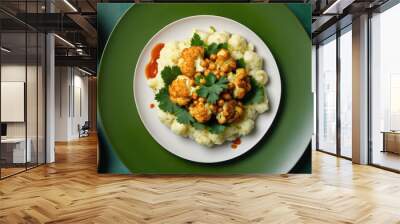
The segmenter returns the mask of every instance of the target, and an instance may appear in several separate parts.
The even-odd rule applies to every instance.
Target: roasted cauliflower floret
[[[201,59],[204,57],[204,48],[199,46],[191,46],[193,47],[186,48],[182,51],[181,56],[178,63],[181,70],[182,74],[188,76],[188,77],[192,77],[195,75],[196,71],[196,60]]]
[[[180,75],[171,83],[168,89],[169,90],[169,94],[171,101],[181,106],[184,106],[189,104],[191,100],[191,86],[193,82],[194,81],[190,79],[185,76],[181,75]]]
[[[236,70],[236,74],[234,80],[233,79],[234,89],[233,94],[235,98],[239,99],[243,99],[246,94],[251,90],[251,86],[249,77],[245,69],[244,68],[240,68]]]
[[[200,98],[200,99],[191,104],[189,108],[189,112],[196,120],[197,121],[201,123],[204,123],[210,120],[212,115],[212,111],[211,106],[207,104],[204,102],[204,98]]]
[[[219,108],[218,111],[216,118],[219,124],[227,124],[232,123],[240,119],[244,113],[244,109],[242,103],[238,102],[235,100],[229,100],[224,102],[221,98],[218,104],[221,105],[222,103],[222,107]]]

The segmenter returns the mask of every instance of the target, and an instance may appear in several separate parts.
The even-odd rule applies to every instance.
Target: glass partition
[[[3,50],[1,50],[1,75],[0,79],[1,83],[1,125],[2,129],[1,144],[1,176],[5,177],[26,170],[26,162],[30,162],[31,156],[30,143],[27,144],[26,101],[26,92],[27,88],[26,83],[27,71],[26,60],[27,62],[26,33],[24,32],[1,33],[1,46]]]
[[[0,12],[0,45],[1,49],[0,66],[0,88],[1,102],[0,109],[1,133],[0,156],[0,177],[1,179],[37,166],[46,162],[45,161],[45,79],[46,41],[45,34],[7,14]],[[18,9],[21,14],[25,12],[32,13],[43,12],[44,1],[31,1],[26,5],[27,1],[22,1],[18,3]],[[13,23],[12,27],[8,23]]]
[[[318,115],[318,136],[317,143],[318,141],[317,149],[331,153],[336,153],[336,82],[337,75],[336,68],[336,36],[333,36],[323,43],[319,45],[317,55],[318,53],[318,109],[317,107]]]

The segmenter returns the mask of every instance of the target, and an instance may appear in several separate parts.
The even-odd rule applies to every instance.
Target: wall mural
[[[98,5],[99,53],[98,101],[99,157],[98,171],[106,173],[162,174],[233,174],[256,173],[311,173],[311,156],[310,145],[312,130],[311,51],[310,29],[311,25],[311,6],[306,4],[132,4],[103,3]]]

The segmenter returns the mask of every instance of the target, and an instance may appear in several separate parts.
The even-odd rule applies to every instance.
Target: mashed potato
[[[214,134],[205,129],[197,129],[190,125],[179,123],[175,115],[162,111],[158,106],[157,100],[155,103],[155,108],[157,111],[159,120],[165,125],[170,128],[172,132],[178,135],[191,138],[198,143],[210,147],[214,145],[222,144],[226,141],[231,141],[240,136],[245,136],[251,133],[255,126],[255,121],[258,115],[263,113],[269,109],[268,100],[266,95],[263,102],[244,106],[244,116],[238,121],[227,126],[223,132],[219,134]],[[243,59],[246,65],[246,70],[259,86],[265,86],[268,81],[268,76],[263,67],[263,59],[255,52],[254,45],[246,41],[246,39],[238,34],[230,34],[226,32],[216,32],[215,30],[205,31],[194,29],[192,32],[198,34],[203,41],[208,44],[217,43],[227,43],[229,52],[234,60]],[[180,56],[183,49],[190,47],[191,38],[181,41],[171,41],[166,43],[160,53],[160,57],[157,61],[158,63],[158,73],[156,77],[148,80],[148,86],[152,89],[155,94],[166,85],[161,77],[161,72],[165,66],[174,66],[178,65]],[[195,62],[196,72],[202,72],[200,60]]]

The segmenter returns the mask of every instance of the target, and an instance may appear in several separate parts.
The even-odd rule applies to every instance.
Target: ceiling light
[[[75,45],[68,41],[62,37],[56,34],[53,35],[62,41],[66,44],[73,48],[75,48]]]
[[[63,0],[65,4],[67,4],[73,11],[78,12],[78,10],[67,0]]]
[[[2,52],[3,51],[7,53],[10,53],[12,51],[6,48],[2,47],[0,48]]]
[[[83,69],[78,67],[78,71],[79,70],[84,73],[88,75],[92,76],[93,74]]]

